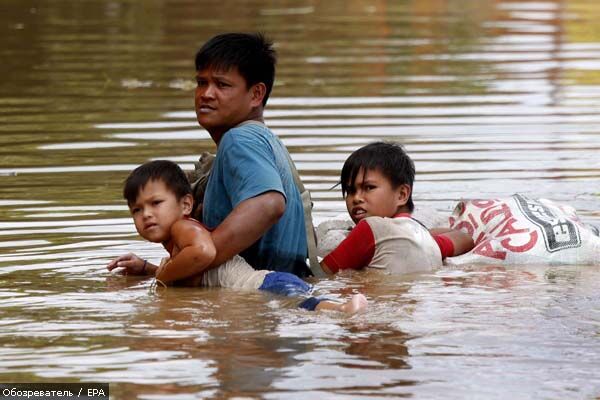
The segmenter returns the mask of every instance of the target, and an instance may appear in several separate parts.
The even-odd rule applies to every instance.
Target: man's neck
[[[209,131],[209,134],[217,146],[217,148],[223,136],[231,129],[238,125],[248,121],[256,121],[261,123],[265,123],[263,117],[261,113],[251,118],[247,118],[241,121],[237,124],[226,128],[222,128],[216,129]]]

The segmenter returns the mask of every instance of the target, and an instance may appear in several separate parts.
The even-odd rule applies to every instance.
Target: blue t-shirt
[[[301,277],[309,276],[310,272],[306,264],[307,248],[302,201],[298,190],[294,182],[286,154],[287,150],[278,138],[264,125],[252,123],[246,125],[235,127],[226,132],[220,141],[205,192],[203,207],[203,222],[211,229],[217,228],[239,203],[270,191],[275,191],[284,195],[286,202],[285,212],[278,222],[274,225],[254,244],[239,254],[256,269],[265,269],[282,272],[289,272]]]

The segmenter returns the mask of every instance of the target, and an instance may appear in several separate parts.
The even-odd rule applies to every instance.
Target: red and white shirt
[[[392,218],[370,217],[361,220],[340,245],[323,259],[325,263],[333,273],[343,269],[358,269],[364,267],[386,269],[393,273],[400,274],[430,271],[434,268],[442,266],[442,259],[453,255],[454,249],[453,242],[445,235],[431,235],[427,229],[419,222],[406,213],[401,213]]]

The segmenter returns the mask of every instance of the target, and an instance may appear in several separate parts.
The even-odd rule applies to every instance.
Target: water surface
[[[584,0],[514,1],[451,0],[318,2],[310,1],[212,1],[160,0],[149,2],[99,0],[50,2],[5,0],[0,7],[0,67],[3,77],[0,94],[0,382],[111,382],[111,398],[189,398],[342,399],[385,398],[588,399],[600,395],[600,268],[584,266],[518,266],[501,269],[484,266],[448,268],[423,276],[392,277],[371,272],[346,273],[315,283],[319,291],[341,299],[358,290],[372,300],[369,312],[350,318],[334,314],[314,314],[296,310],[287,300],[254,292],[188,289],[150,290],[150,281],[106,274],[105,265],[112,258],[129,250],[155,261],[166,253],[158,247],[139,240],[120,195],[122,182],[132,168],[150,159],[169,158],[189,169],[202,151],[215,151],[208,134],[196,125],[193,110],[194,51],[212,35],[226,30],[263,31],[274,40],[279,54],[277,82],[264,117],[287,146],[314,198],[316,222],[345,212],[338,188],[332,189],[344,160],[356,148],[379,138],[402,142],[416,163],[415,200],[418,206],[448,214],[459,198],[508,196],[516,192],[553,199],[577,207],[584,222],[600,224],[600,53],[599,4]]]

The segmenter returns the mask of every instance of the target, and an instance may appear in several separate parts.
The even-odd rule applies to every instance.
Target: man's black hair
[[[212,38],[204,44],[196,54],[195,59],[196,71],[211,69],[227,71],[235,67],[245,80],[248,88],[260,82],[264,83],[266,87],[266,93],[263,99],[263,106],[266,105],[274,83],[276,59],[276,53],[272,46],[272,42],[268,41],[261,33],[225,33]]]
[[[129,206],[135,202],[141,189],[150,181],[160,180],[164,183],[166,187],[176,195],[177,201],[186,195],[192,193],[191,187],[185,174],[182,170],[176,163],[166,160],[157,160],[145,163],[133,170],[124,182],[123,196],[127,201]]]
[[[414,209],[414,204],[412,198],[412,190],[415,174],[415,169],[413,161],[406,153],[401,145],[389,142],[373,142],[353,152],[345,162],[342,169],[341,176],[341,180],[342,192],[345,197],[350,188],[353,186],[357,176],[361,169],[364,173],[370,170],[377,170],[389,179],[394,189],[403,184],[408,184],[411,190],[409,198],[406,205],[411,213]]]

